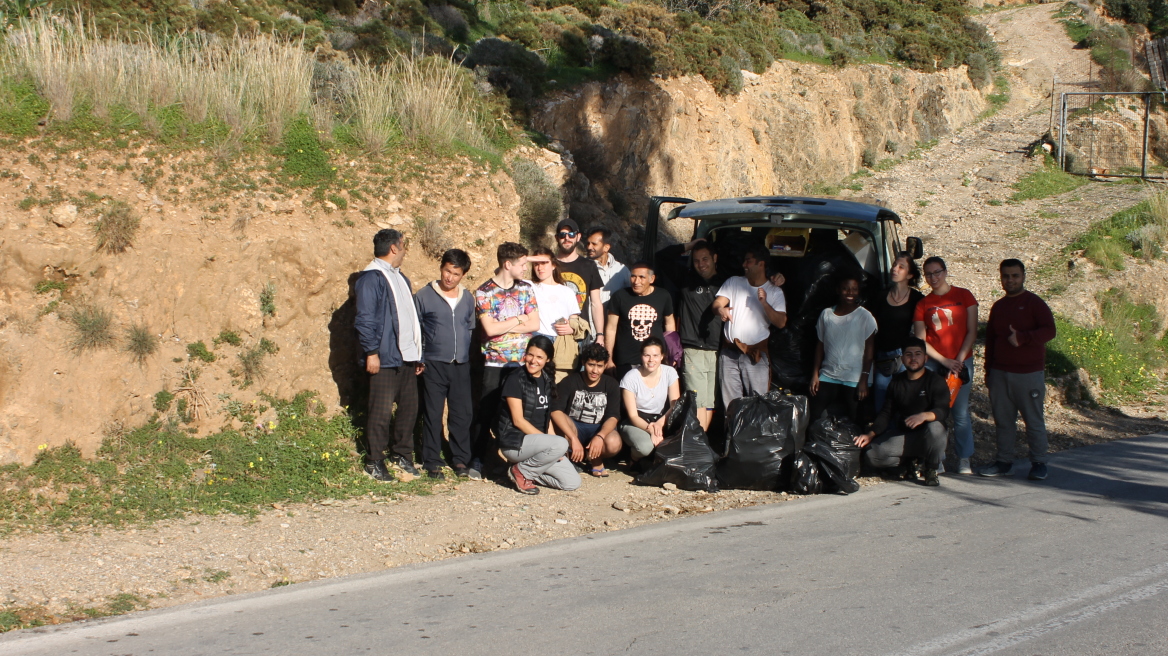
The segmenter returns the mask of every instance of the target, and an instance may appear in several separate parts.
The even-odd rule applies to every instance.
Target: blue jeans
[[[953,421],[955,449],[958,459],[969,458],[974,454],[974,443],[969,405],[969,401],[974,375],[974,364],[972,356],[963,362],[971,382],[961,387],[951,409]],[[937,362],[930,359],[925,366],[944,377],[949,373]]]
[[[573,422],[576,428],[579,442],[586,448],[595,435],[598,433],[601,423],[592,424],[582,423],[573,419]]]

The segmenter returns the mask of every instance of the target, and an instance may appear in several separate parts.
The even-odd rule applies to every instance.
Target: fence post
[[[1065,171],[1065,133],[1067,129],[1066,123],[1067,119],[1066,112],[1066,104],[1067,98],[1066,93],[1062,93],[1060,99],[1059,141],[1059,162],[1060,170]]]
[[[1143,131],[1142,153],[1141,158],[1141,179],[1147,179],[1147,156],[1149,136],[1150,109],[1151,99],[1151,93],[1144,94],[1145,107]]]

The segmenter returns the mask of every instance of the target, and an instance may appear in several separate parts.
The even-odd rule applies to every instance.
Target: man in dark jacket
[[[440,277],[417,292],[415,299],[422,331],[424,371],[422,377],[424,397],[423,467],[430,478],[445,479],[442,471],[443,411],[449,406],[447,422],[454,472],[460,478],[468,477],[471,459],[470,434],[473,412],[469,350],[475,322],[475,303],[473,295],[460,284],[472,264],[469,255],[461,249],[450,249],[443,253],[440,264]]]
[[[1025,423],[1031,468],[1027,478],[1031,480],[1044,480],[1047,476],[1046,458],[1048,445],[1044,416],[1045,384],[1045,344],[1056,337],[1056,325],[1051,310],[1041,298],[1025,289],[1025,266],[1019,259],[1006,259],[1000,263],[1000,280],[1006,295],[993,304],[986,329],[985,378],[996,428],[998,453],[995,462],[978,471],[981,476],[1002,476],[1011,474],[1017,438],[1017,418],[1020,413]]]
[[[696,390],[698,403],[697,416],[703,428],[708,430],[714,412],[717,386],[717,358],[723,326],[722,318],[711,308],[716,295],[725,279],[716,269],[717,256],[707,241],[698,239],[688,243],[666,247],[657,253],[655,259],[663,279],[671,281],[676,289],[675,297],[678,316],[677,327],[684,354],[682,376],[683,390]],[[688,252],[692,267],[680,267],[680,260]]]
[[[945,423],[949,413],[949,389],[942,377],[924,368],[927,357],[923,340],[913,337],[907,340],[901,357],[906,370],[894,375],[888,387],[886,401],[869,432],[858,436],[854,440],[857,447],[871,446],[866,452],[869,465],[886,470],[896,468],[904,461],[909,461],[904,475],[907,480],[918,480],[915,468],[911,463],[912,459],[921,458],[923,465],[925,486],[939,486],[938,469],[945,453],[948,434]]]
[[[362,354],[360,363],[369,375],[369,404],[366,431],[368,446],[366,473],[377,480],[390,481],[394,478],[385,465],[386,450],[389,446],[390,423],[394,422],[393,464],[411,475],[418,475],[412,459],[413,429],[417,414],[417,376],[423,371],[421,330],[409,281],[399,270],[409,246],[401,232],[385,228],[374,236],[374,258],[355,283],[356,309],[355,325]],[[394,420],[393,405],[397,403],[397,416]]]

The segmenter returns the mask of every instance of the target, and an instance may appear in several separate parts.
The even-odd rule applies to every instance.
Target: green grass
[[[113,345],[115,340],[112,328],[114,315],[102,307],[94,305],[84,305],[75,309],[69,314],[68,319],[73,328],[73,335],[71,345],[76,352],[81,352],[109,347]]]
[[[218,336],[213,339],[213,343],[216,347],[221,344],[225,343],[237,347],[242,344],[242,339],[238,333],[234,331],[223,329]]]
[[[1088,180],[1081,176],[1076,176],[1060,170],[1053,158],[1047,155],[1044,159],[1042,168],[1025,176],[1012,186],[1016,190],[1009,200],[1013,202],[1047,198],[1072,191],[1086,184]]]
[[[323,417],[311,393],[302,393],[291,401],[268,398],[277,417],[267,428],[228,429],[201,438],[186,433],[176,424],[156,420],[126,434],[106,437],[93,459],[85,458],[75,446],[68,445],[42,450],[32,465],[11,464],[0,467],[0,534],[87,525],[121,526],[183,516],[189,513],[256,515],[261,507],[272,503],[306,502],[362,496],[385,497],[399,493],[428,494],[432,484],[422,478],[408,483],[379,483],[364,474],[354,445],[356,431],[346,415]]]
[[[1148,392],[1162,388],[1162,383],[1154,372],[1162,367],[1168,354],[1168,342],[1159,336],[1162,324],[1154,305],[1134,303],[1122,290],[1112,288],[1097,296],[1101,317],[1100,325],[1093,327],[1080,326],[1063,317],[1056,317],[1057,337],[1047,345],[1047,373],[1051,376],[1062,376],[1081,368],[1086,369],[1098,381],[1105,394],[1105,400],[1140,398]]]
[[[140,219],[130,206],[123,201],[113,201],[107,209],[102,212],[100,217],[94,225],[93,230],[97,238],[97,250],[111,254],[118,254],[124,252],[133,245],[133,241],[140,226]]]
[[[216,356],[208,350],[204,342],[201,340],[194,343],[188,344],[186,348],[188,355],[191,360],[198,360],[206,363],[210,363],[216,361]]]
[[[125,350],[130,353],[136,362],[141,365],[158,350],[160,342],[159,337],[150,331],[148,327],[142,324],[134,324],[126,329],[126,345]]]
[[[259,295],[260,310],[263,316],[274,316],[277,310],[275,302],[277,290],[274,283],[268,282],[262,289]]]
[[[1091,226],[1089,230],[1072,241],[1064,250],[1065,255],[1080,250],[1084,256],[1107,270],[1122,271],[1125,267],[1125,257],[1130,256],[1140,256],[1144,257],[1159,255],[1159,245],[1154,246],[1155,242],[1146,242],[1134,237],[1150,226],[1157,226],[1158,222],[1152,212],[1152,202],[1145,201],[1116,213],[1110,217]]]
[[[42,280],[37,283],[34,287],[34,292],[39,295],[49,293],[53,291],[58,291],[63,293],[68,289],[68,285],[65,281]]]
[[[1002,109],[1010,101],[1010,90],[1008,78],[1003,75],[995,77],[994,85],[995,93],[987,95],[986,99],[989,105],[978,118],[978,121],[992,116]]]

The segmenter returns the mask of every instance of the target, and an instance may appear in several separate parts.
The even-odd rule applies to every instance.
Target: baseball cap
[[[580,231],[578,224],[572,219],[568,218],[560,221],[556,228],[557,232],[564,228],[568,228],[570,231],[574,232],[579,233]]]

